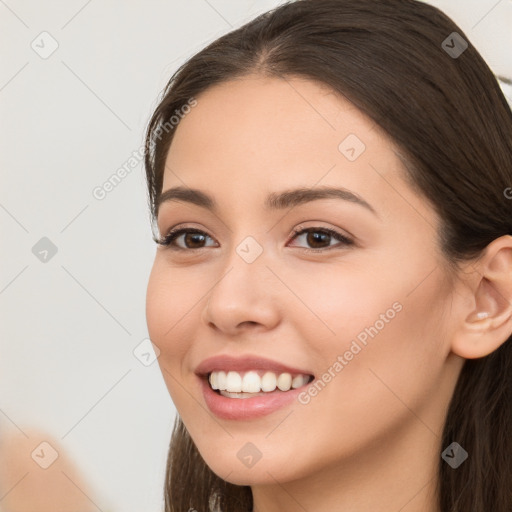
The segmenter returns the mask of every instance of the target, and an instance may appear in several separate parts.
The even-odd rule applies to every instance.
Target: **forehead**
[[[336,93],[323,84],[301,78],[275,78],[248,76],[211,87],[197,97],[197,105],[179,123],[167,157],[162,190],[177,186],[187,186],[211,191],[222,202],[243,205],[258,198],[262,200],[270,192],[293,187],[340,186],[347,188],[376,203],[384,210],[396,202],[396,191],[390,194],[390,186],[403,188],[406,184],[400,180],[404,165],[395,153],[396,147],[380,127],[343,96]]]

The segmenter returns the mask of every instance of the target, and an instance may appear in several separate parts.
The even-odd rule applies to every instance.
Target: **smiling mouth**
[[[232,398],[249,398],[259,396],[263,396],[276,393],[283,393],[300,388],[308,384],[314,379],[314,375],[300,374],[293,374],[286,372],[278,373],[266,370],[250,370],[245,372],[231,371],[212,371],[206,377],[210,387],[214,392],[225,397]]]

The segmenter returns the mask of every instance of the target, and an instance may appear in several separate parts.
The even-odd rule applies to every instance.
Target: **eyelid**
[[[323,253],[333,250],[343,248],[348,248],[355,245],[355,241],[353,236],[344,234],[336,229],[319,225],[318,223],[311,226],[305,226],[301,224],[294,228],[290,237],[287,241],[287,245],[291,241],[295,240],[299,235],[302,235],[308,232],[323,232],[328,234],[334,239],[338,240],[338,244],[324,248],[317,248],[317,249],[305,247],[296,247],[304,252]]]
[[[185,232],[189,232],[194,233],[203,234],[215,241],[217,243],[218,243],[208,232],[203,229],[195,227],[188,225],[179,224],[165,232],[165,234],[159,238],[154,239],[156,243],[166,248],[171,248],[178,251],[180,250],[188,252],[198,252],[202,250],[207,249],[209,247],[204,247],[192,249],[181,247],[177,245],[173,245],[172,243]]]
[[[310,231],[315,232],[322,232],[326,233],[339,242],[336,245],[323,248],[318,248],[296,247],[305,252],[322,253],[342,247],[347,248],[356,244],[353,236],[344,234],[336,229],[317,224],[310,226],[304,226],[302,223],[293,229],[291,234],[287,239],[286,244],[294,240],[299,236],[304,234]],[[209,247],[190,248],[182,247],[172,243],[185,233],[198,233],[206,236],[218,243],[208,232],[203,229],[184,224],[178,224],[166,232],[166,234],[157,239],[153,238],[155,242],[163,247],[172,248],[172,250],[197,253]]]

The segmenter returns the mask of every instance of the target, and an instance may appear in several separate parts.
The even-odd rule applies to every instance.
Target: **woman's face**
[[[147,319],[150,338],[160,350],[159,365],[174,404],[205,461],[217,475],[235,484],[287,482],[397,445],[399,439],[414,438],[421,452],[439,441],[444,415],[460,365],[450,350],[449,300],[453,291],[443,270],[443,260],[434,240],[439,219],[424,198],[418,197],[403,179],[405,171],[394,146],[377,125],[346,100],[313,81],[250,76],[213,87],[197,97],[197,105],[181,120],[167,157],[162,192],[175,187],[200,190],[214,201],[215,209],[185,199],[168,198],[159,206],[158,225],[162,237],[175,227],[199,230],[178,235],[169,246],[158,246],[147,294]],[[236,393],[241,379],[249,389],[270,389],[277,384],[286,389],[291,381],[297,388],[226,397],[211,389],[204,374],[213,371],[215,387],[225,383]],[[326,188],[347,190],[344,195],[313,196]],[[302,384],[299,374],[309,375],[313,381]],[[217,355],[235,358],[208,361]]]

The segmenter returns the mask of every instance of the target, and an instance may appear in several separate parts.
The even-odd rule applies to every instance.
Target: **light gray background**
[[[91,498],[102,511],[157,511],[162,509],[162,489],[167,447],[175,412],[156,362],[146,367],[132,352],[148,336],[145,318],[145,291],[154,253],[150,230],[142,163],[138,163],[118,186],[99,201],[91,193],[129,160],[142,144],[143,132],[160,91],[178,65],[211,40],[281,2],[275,0],[101,1],[68,1],[0,0],[0,41],[2,64],[0,71],[0,219],[2,247],[0,270],[0,434],[37,427],[57,439],[81,469],[94,492]],[[441,8],[459,24],[496,73],[512,77],[512,2],[508,0],[440,0],[431,2]],[[42,263],[31,250],[42,237],[48,237],[59,251]],[[31,47],[32,43],[42,52],[51,48],[49,36],[39,36],[45,30],[58,42],[57,51],[44,59]],[[511,87],[503,87],[509,99],[512,95]],[[33,471],[41,470],[34,462]]]

